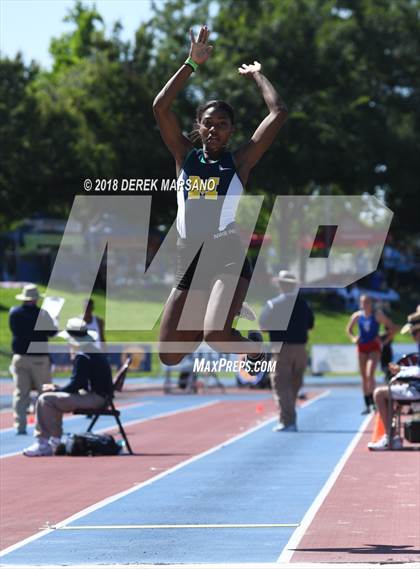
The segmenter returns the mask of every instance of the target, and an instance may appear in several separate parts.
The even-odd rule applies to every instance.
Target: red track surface
[[[85,508],[116,493],[123,491],[160,473],[250,428],[274,414],[274,403],[268,399],[263,401],[244,401],[222,402],[198,410],[188,411],[172,416],[154,419],[138,425],[132,425],[127,428],[127,433],[134,450],[141,454],[134,456],[125,455],[120,457],[58,457],[28,458],[21,455],[3,459],[0,463],[1,472],[2,510],[0,528],[2,549],[34,534],[47,522],[56,523]]]
[[[332,563],[343,562],[358,562],[397,563],[419,561],[420,555],[419,513],[420,509],[420,451],[370,452],[366,447],[370,434],[368,430],[355,449],[298,546],[292,558],[292,563],[317,562]]]
[[[150,396],[165,396],[162,391],[162,387],[152,388],[138,388],[132,385],[131,386],[125,387],[123,392],[117,394],[115,401],[118,408],[124,408],[140,404],[142,401],[133,402],[133,396],[140,397],[145,395]],[[9,407],[0,411],[0,430],[11,428],[13,427],[13,412]],[[229,388],[228,391],[230,395],[238,394],[243,395],[244,391],[240,388]],[[306,392],[307,398],[310,399],[314,394]],[[205,392],[198,392],[206,395],[212,393],[209,391]],[[185,392],[178,390],[179,395],[185,395]],[[32,418],[28,418],[28,422],[34,420],[33,415]],[[174,389],[175,395],[178,393]],[[268,399],[271,395],[267,395]]]

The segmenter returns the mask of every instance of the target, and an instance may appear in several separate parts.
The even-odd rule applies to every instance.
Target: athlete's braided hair
[[[230,119],[232,124],[234,124],[234,111],[232,106],[228,103],[222,100],[211,100],[198,106],[196,112],[196,120],[192,132],[190,133],[190,137],[193,142],[197,142],[200,138],[199,133],[199,124],[203,115],[207,109],[212,108],[226,112]]]

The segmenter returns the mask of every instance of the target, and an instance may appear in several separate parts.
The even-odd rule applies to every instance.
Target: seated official
[[[72,375],[68,384],[62,388],[49,384],[44,385],[44,391],[37,401],[35,410],[36,422],[34,435],[36,439],[35,443],[23,451],[24,455],[31,457],[36,456],[50,456],[54,454],[57,447],[61,443],[63,414],[78,409],[101,409],[105,404],[107,399],[112,393],[112,374],[110,365],[107,359],[94,344],[96,340],[92,332],[88,334],[86,322],[80,318],[73,318],[67,321],[66,330],[58,335],[68,340],[69,344],[76,350],[73,362]]]
[[[391,372],[395,374],[392,378],[392,382],[390,386],[383,386],[376,389],[374,395],[375,404],[383,422],[387,429],[387,432],[379,441],[368,443],[368,448],[375,451],[380,450],[389,450],[390,447],[389,440],[390,435],[389,430],[389,397],[408,402],[420,399],[420,366],[400,366],[393,364],[389,364]],[[395,436],[392,445],[393,449],[402,449],[403,443],[400,437]]]
[[[389,367],[392,376],[390,387],[386,386],[382,386],[377,388],[374,393],[374,400],[378,411],[387,431],[379,441],[368,443],[368,448],[373,451],[382,450],[389,450],[390,446],[389,435],[390,422],[389,411],[389,400],[390,394],[392,399],[404,400],[408,402],[413,401],[420,398],[420,365],[400,366],[390,362]],[[420,310],[409,316],[409,323],[401,330],[404,332],[410,331],[415,342],[420,348]],[[398,437],[394,437],[392,447],[396,449],[402,448],[403,444],[401,439]]]

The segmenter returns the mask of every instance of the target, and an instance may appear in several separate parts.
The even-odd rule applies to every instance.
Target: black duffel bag
[[[407,441],[414,443],[420,443],[420,420],[412,420],[408,421],[404,424],[404,436]]]
[[[122,451],[122,447],[117,443],[112,435],[106,434],[96,434],[89,432],[73,434],[68,435],[66,440],[57,454],[64,454],[70,456],[92,456],[117,455]]]

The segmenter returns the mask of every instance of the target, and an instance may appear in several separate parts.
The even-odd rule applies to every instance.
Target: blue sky
[[[71,29],[69,25],[62,21],[67,12],[74,4],[74,0],[0,0],[0,50],[2,56],[14,57],[18,51],[22,51],[25,62],[29,63],[33,58],[47,68],[51,67],[51,60],[48,50],[51,38],[56,37]],[[122,39],[134,39],[134,33],[140,23],[151,16],[151,0],[95,0],[95,6],[104,19],[108,32],[116,20],[120,20],[123,26]],[[91,0],[85,0],[85,4],[94,4]]]

